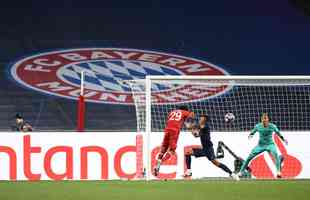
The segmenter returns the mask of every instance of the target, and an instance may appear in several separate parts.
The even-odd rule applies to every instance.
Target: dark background
[[[8,64],[22,56],[52,49],[95,46],[124,47],[157,50],[203,59],[222,67],[232,74],[275,75],[310,75],[310,33],[309,0],[256,0],[246,1],[242,0],[186,1],[179,0],[133,1],[92,1],[68,0],[60,2],[56,1],[12,1],[1,2],[0,11],[0,62],[1,66],[0,89],[1,100],[0,127],[3,131],[8,128],[14,114],[20,112],[41,130],[49,130],[53,129],[68,130],[75,128],[76,104],[67,100],[49,97],[24,89],[7,78],[5,71]],[[88,111],[97,110],[102,112],[89,116],[88,128],[93,129],[108,130],[122,127],[125,131],[136,128],[134,116],[130,115],[114,116],[113,123],[107,123],[101,122],[106,116],[102,113],[119,111],[125,113],[134,113],[134,107],[96,105],[88,104]]]

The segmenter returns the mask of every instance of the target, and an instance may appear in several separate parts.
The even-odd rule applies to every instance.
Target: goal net
[[[310,130],[310,81],[309,77],[294,76],[228,76],[221,77],[213,76],[150,76],[143,80],[132,80],[128,82],[132,90],[133,98],[135,103],[137,120],[137,128],[139,132],[144,133],[147,144],[149,146],[150,134],[157,134],[154,132],[163,132],[165,126],[167,115],[170,111],[180,105],[186,105],[198,116],[201,114],[207,114],[210,118],[210,123],[211,131],[216,132],[249,132],[260,119],[261,113],[268,113],[274,123],[279,127],[281,131],[305,131]],[[224,117],[226,113],[233,113],[236,119],[231,123],[226,123]],[[146,155],[147,175],[151,169],[149,165],[150,161],[149,155]]]

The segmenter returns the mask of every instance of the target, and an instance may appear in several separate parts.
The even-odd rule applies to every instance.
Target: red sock
[[[171,155],[171,153],[169,152],[165,152],[167,153],[163,156],[162,161],[163,162],[170,159]]]
[[[157,160],[161,160],[163,158],[164,154],[164,152],[163,154],[162,152],[158,154],[157,159]]]

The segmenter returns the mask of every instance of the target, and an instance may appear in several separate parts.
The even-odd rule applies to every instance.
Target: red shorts
[[[162,148],[166,150],[168,150],[168,148],[173,151],[176,150],[177,146],[178,139],[179,135],[180,132],[176,130],[166,129],[165,128],[165,133],[164,138],[162,144]]]

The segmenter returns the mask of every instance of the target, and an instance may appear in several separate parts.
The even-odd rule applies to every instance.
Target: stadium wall
[[[5,132],[0,134],[0,180],[99,180],[122,179],[136,179],[143,178],[143,151],[146,152],[143,148],[143,139],[142,134],[130,132],[116,132],[98,133],[90,132],[78,133],[72,132],[60,133],[19,133]],[[303,132],[283,132],[284,136],[288,139],[290,145],[286,146],[276,137],[274,138],[279,152],[285,158],[282,173],[285,178],[310,178],[310,149],[308,143],[310,139],[309,133]],[[199,145],[199,139],[193,137],[187,133],[182,133],[178,144],[177,157],[171,159],[162,166],[160,178],[168,179],[180,178],[185,171],[184,157],[185,149],[192,145]],[[248,133],[229,133],[219,132],[212,135],[215,151],[217,146],[218,141],[222,141],[240,157],[245,158],[257,143],[258,138],[257,134],[250,142],[247,138]],[[273,178],[275,174],[275,167],[274,162],[269,154],[265,153],[258,156],[252,161],[250,166],[253,171],[253,175],[257,178]],[[205,158],[192,159],[193,178],[214,177],[226,177],[227,175],[219,169],[215,167]],[[151,145],[152,164],[155,165],[155,157],[159,149],[163,134],[155,133],[151,135]],[[227,152],[225,152],[225,157],[220,160],[234,170],[233,160],[235,159]]]

